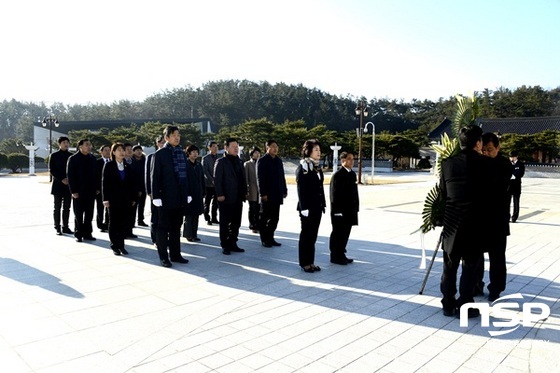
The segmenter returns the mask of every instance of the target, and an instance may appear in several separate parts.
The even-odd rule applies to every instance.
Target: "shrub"
[[[13,173],[15,173],[22,169],[23,167],[27,167],[29,164],[29,157],[26,155],[18,153],[12,153],[7,156],[7,168],[11,169]]]

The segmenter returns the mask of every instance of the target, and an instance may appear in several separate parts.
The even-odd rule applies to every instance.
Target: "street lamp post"
[[[52,132],[53,124],[56,128],[57,127],[59,126],[59,122],[56,116],[55,117],[52,113],[47,116],[46,116],[41,120],[40,121],[43,127],[49,127],[49,143],[48,147],[49,153],[49,168],[48,170],[50,175],[50,158],[52,154]]]
[[[374,165],[375,159],[375,124],[372,122],[367,122],[364,126],[364,132],[368,133],[368,125],[370,125],[371,123],[372,129],[372,153],[371,157],[372,161],[371,170],[371,184],[373,185],[374,172],[374,168],[375,164]]]
[[[358,153],[358,184],[362,184],[361,171],[362,173],[362,145],[363,123],[363,118],[368,116],[367,105],[363,102],[359,102],[355,110],[356,115],[359,117],[359,128],[357,128],[357,133],[359,146]]]

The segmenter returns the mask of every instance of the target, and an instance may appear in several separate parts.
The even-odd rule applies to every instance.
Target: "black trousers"
[[[520,203],[520,194],[510,194],[510,206],[513,199],[513,212],[511,216],[512,223],[513,222],[514,222],[518,219],[519,215]]]
[[[53,213],[54,223],[55,229],[59,230],[61,227],[61,209],[62,211],[62,227],[69,228],[69,219],[71,202],[72,198],[70,193],[66,195],[53,195],[54,199],[54,209]]]
[[[76,238],[88,237],[92,235],[92,222],[94,211],[95,197],[83,197],[79,196],[81,197],[73,199],[73,208],[75,219],[75,230],[74,234]]]
[[[318,236],[318,232],[322,216],[322,210],[313,211],[315,210],[309,210],[309,216],[306,217],[300,214],[301,226],[301,230],[299,238],[298,250],[299,258],[299,263],[301,267],[314,264],[315,252],[315,244]]]
[[[239,200],[233,203],[227,203],[219,202],[220,224],[219,222],[220,230],[220,243],[222,248],[228,250],[237,247],[238,236],[242,218],[242,214],[243,202]]]
[[[451,256],[445,251],[443,251],[443,269],[440,286],[441,293],[443,294],[442,302],[443,308],[450,308],[459,307],[464,304],[474,301],[473,296],[475,281],[475,274],[480,252],[478,250],[461,255],[453,251]],[[457,292],[457,275],[458,267],[462,262],[462,271],[459,286],[459,299],[454,298]]]
[[[136,216],[136,211],[137,213],[137,222],[139,223],[144,222],[145,217],[144,214],[145,207],[146,201],[146,194],[142,192],[142,193],[138,198],[137,204],[135,206],[133,212],[134,210],[133,224],[134,226],[134,219]]]
[[[217,197],[215,191],[215,187],[206,187],[206,192],[204,202],[204,216],[206,221],[214,220],[215,222],[217,219],[218,208],[218,204]],[[211,216],[210,213],[210,207],[211,209]]]
[[[183,221],[183,208],[169,209],[164,209],[161,207],[157,207],[158,213],[158,221],[156,243],[160,260],[168,259],[175,260],[179,259],[181,256],[180,243],[180,232]],[[169,257],[168,254],[167,247],[169,247]]]
[[[158,218],[159,220],[157,208],[150,200],[151,219],[150,222],[151,222],[150,229],[150,234],[152,242],[152,243],[156,243],[157,241],[157,236]]]
[[[263,202],[261,206],[260,226],[259,230],[261,241],[265,243],[270,243],[274,241],[274,234],[277,228],[278,223],[279,219],[280,209],[280,204],[277,203]]]
[[[493,294],[498,294],[505,290],[507,277],[506,256],[507,236],[502,236],[498,237],[494,237],[491,241],[491,247],[488,247],[489,267],[489,280],[488,291]],[[476,286],[483,290],[484,284],[483,280],[484,278],[484,255],[482,252],[479,257],[476,269]]]
[[[103,200],[102,195],[100,192],[96,197],[96,221],[98,229],[103,230],[107,229],[108,222],[109,218],[109,212],[103,205]]]
[[[248,206],[248,211],[249,229],[254,230],[258,230],[260,229],[259,224],[260,204],[256,201],[248,201],[249,207]]]
[[[342,216],[332,216],[332,226],[333,228],[331,233],[329,242],[330,256],[331,260],[341,260],[346,258],[345,252],[347,252],[346,248],[351,231],[352,227],[352,224],[348,222],[348,220]]]
[[[112,206],[107,209],[109,214],[108,227],[108,231],[110,242],[110,246],[113,251],[119,252],[119,250],[123,249],[125,245],[126,225],[126,219],[128,210],[129,212],[128,206]]]
[[[183,227],[183,237],[190,239],[195,238],[197,238],[197,234],[199,222],[199,215],[186,215],[185,217],[185,221]]]

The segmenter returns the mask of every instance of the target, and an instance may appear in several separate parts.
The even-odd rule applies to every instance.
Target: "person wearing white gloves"
[[[186,156],[180,144],[180,136],[178,126],[167,126],[164,131],[165,145],[152,156],[151,179],[152,204],[157,207],[158,219],[158,225],[156,235],[156,243],[161,264],[165,267],[171,267],[173,262],[185,264],[189,261],[181,256],[180,243],[180,232],[188,203],[192,200],[188,190],[188,170]],[[169,246],[169,257],[167,250]]]
[[[303,158],[300,163],[296,171],[296,178],[298,197],[298,203],[297,208],[299,212],[301,221],[301,231],[299,239],[299,263],[303,271],[310,273],[320,271],[320,267],[314,264],[315,252],[315,245],[322,216],[325,211],[326,204],[323,186],[324,176],[319,164],[321,157],[321,152],[319,140],[312,139],[306,141],[303,146],[302,153]]]

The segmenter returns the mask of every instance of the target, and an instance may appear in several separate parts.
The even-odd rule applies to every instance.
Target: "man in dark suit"
[[[508,159],[499,154],[500,146],[498,137],[493,133],[486,133],[482,136],[483,146],[483,154],[493,161],[496,172],[495,182],[486,184],[485,191],[488,195],[489,205],[483,207],[483,213],[487,218],[487,224],[485,228],[485,234],[481,235],[484,251],[488,253],[490,263],[489,274],[490,282],[488,286],[489,293],[488,300],[493,301],[499,298],[501,293],[506,287],[506,254],[507,238],[510,234],[509,223],[509,203],[508,186],[512,173],[512,166]],[[477,280],[474,295],[483,295],[484,284],[483,280],[484,274],[484,254],[480,253],[476,276]]]
[[[78,151],[68,159],[67,170],[69,188],[72,195],[73,201],[75,220],[75,230],[74,234],[77,242],[82,242],[82,239],[94,241],[95,239],[92,235],[92,222],[96,195],[100,193],[98,178],[98,166],[95,157],[91,154],[92,146],[91,142],[87,139],[81,139],[78,144]]]
[[[459,136],[461,151],[456,155],[442,161],[441,168],[441,177],[439,185],[445,204],[442,236],[443,258],[443,270],[440,287],[443,296],[442,301],[444,316],[456,316],[461,306],[466,303],[473,302],[476,266],[482,250],[482,240],[480,235],[486,223],[483,208],[488,205],[484,189],[485,185],[493,182],[490,166],[490,159],[481,155],[482,143],[482,131],[480,127],[472,125],[461,129]],[[459,299],[454,298],[457,292],[456,280],[458,268],[462,262],[462,270],[459,288]],[[469,317],[476,317],[480,314],[477,308],[470,308],[468,312]]]
[[[521,180],[524,175],[525,171],[525,166],[523,162],[518,159],[518,153],[515,151],[511,151],[509,155],[510,160],[513,167],[513,173],[509,185],[510,205],[513,198],[513,212],[511,218],[512,223],[516,222],[519,216],[520,199],[521,189]]]
[[[109,217],[108,209],[104,208],[103,202],[102,193],[96,194],[96,203],[97,213],[96,220],[98,229],[102,232],[107,232],[108,228],[108,221]],[[101,157],[97,159],[98,169],[98,179],[99,183],[98,190],[102,190],[101,184],[103,169],[104,165],[110,161],[111,151],[111,147],[108,145],[103,145],[99,150]]]
[[[218,203],[216,195],[214,180],[214,171],[215,163],[218,158],[217,151],[218,153],[218,144],[214,141],[210,141],[207,147],[209,152],[202,159],[202,165],[204,173],[205,185],[206,192],[204,202],[204,216],[208,225],[219,224],[217,219],[218,207]]]
[[[329,243],[331,263],[342,265],[351,264],[354,260],[346,257],[346,248],[351,230],[353,225],[358,225],[359,200],[356,174],[352,169],[354,162],[354,155],[350,152],[342,152],[340,156],[341,162],[341,166],[339,170],[334,173],[331,179],[330,186],[331,218],[333,229],[331,234]]]
[[[244,252],[245,250],[238,247],[237,242],[242,216],[243,203],[246,199],[247,187],[243,164],[242,160],[238,157],[239,149],[239,145],[237,140],[233,138],[228,138],[225,142],[225,156],[216,161],[214,173],[214,181],[216,194],[219,205],[220,221],[220,242],[224,255],[230,255],[231,252]]]
[[[145,170],[145,178],[146,194],[152,202],[151,179],[151,171],[152,159],[155,153],[153,153],[148,155],[146,159]],[[151,218],[150,223],[150,234],[153,245],[156,243],[158,214],[157,213],[157,207],[150,203]],[[162,148],[165,144],[165,140],[163,135],[157,137],[155,141],[156,151]]]
[[[191,199],[188,195],[187,159],[180,144],[180,136],[178,126],[167,126],[164,131],[165,145],[155,153],[152,160],[151,173],[151,182],[152,202],[158,209],[158,223],[156,239],[156,243],[161,264],[165,267],[172,267],[172,261],[185,264],[189,261],[181,256],[180,241],[180,232],[186,208]],[[169,256],[167,249],[169,245]]]
[[[132,224],[134,225],[135,218],[137,217],[137,222],[138,226],[147,227],[147,225],[144,220],[144,214],[146,197],[145,176],[145,168],[146,158],[143,152],[143,149],[141,145],[136,145],[133,147],[132,168],[135,181],[135,188],[138,194],[137,199],[138,202],[132,210]]]
[[[273,238],[279,221],[280,207],[287,196],[287,189],[283,164],[282,160],[278,155],[279,146],[275,140],[268,140],[266,146],[266,154],[258,160],[256,167],[257,175],[258,188],[261,204],[261,210],[259,231],[262,245],[266,247],[280,246],[282,245]]]
[[[63,136],[58,139],[59,150],[51,154],[49,161],[49,168],[52,179],[51,193],[54,198],[54,210],[53,214],[54,220],[54,225],[57,235],[61,235],[64,233],[69,234],[73,233],[69,227],[69,220],[71,201],[71,196],[67,177],[66,168],[68,160],[71,155],[69,151],[69,139]],[[61,223],[61,209],[62,211],[62,226]]]

